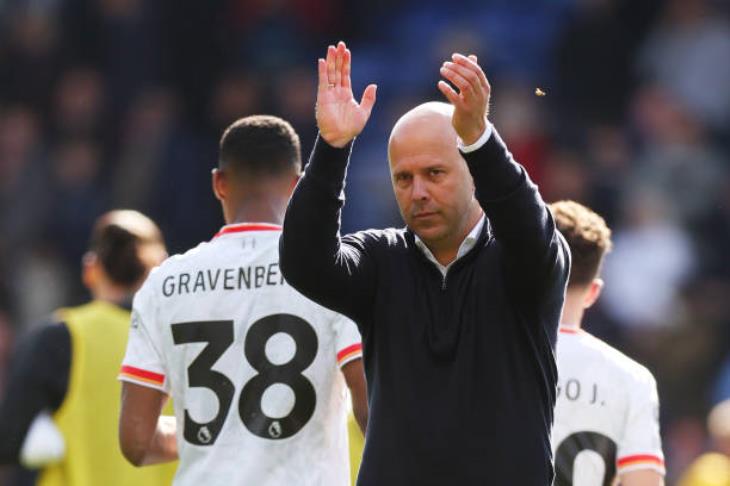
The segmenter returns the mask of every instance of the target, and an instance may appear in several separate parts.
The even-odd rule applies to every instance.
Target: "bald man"
[[[553,355],[569,267],[569,252],[535,186],[514,159],[488,120],[490,86],[475,57],[456,54],[441,66],[439,88],[450,103],[427,103],[408,112],[395,125],[389,142],[389,159],[393,188],[406,228],[365,231],[339,237],[339,224],[345,175],[353,139],[363,130],[375,102],[376,86],[368,85],[360,103],[354,100],[350,82],[351,54],[343,43],[329,47],[326,59],[320,59],[316,117],[320,133],[308,166],[295,191],[286,214],[281,241],[281,269],[289,283],[315,301],[351,317],[362,331],[370,410],[363,461],[358,478],[358,486],[416,485],[497,485],[548,486],[553,480],[550,440],[557,373]]]

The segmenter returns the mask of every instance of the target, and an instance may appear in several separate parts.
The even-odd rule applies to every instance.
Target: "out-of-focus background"
[[[0,385],[13,342],[56,307],[80,303],[87,297],[79,279],[80,262],[94,218],[113,207],[140,209],[160,223],[172,254],[210,238],[223,222],[209,183],[221,130],[239,116],[265,112],[286,117],[300,133],[306,157],[317,133],[314,118],[316,61],[329,44],[344,38],[353,52],[353,74],[357,97],[368,82],[379,84],[379,98],[369,125],[356,143],[348,180],[344,230],[402,224],[392,195],[387,168],[386,139],[396,118],[414,104],[441,97],[436,88],[439,64],[455,51],[477,54],[493,86],[492,120],[549,201],[571,198],[589,205],[605,216],[614,231],[615,248],[605,261],[605,296],[587,318],[587,329],[647,365],[657,377],[669,484],[701,453],[714,447],[706,432],[705,417],[713,404],[730,397],[730,19],[730,2],[718,0],[389,0],[351,1],[317,0],[0,0]],[[547,96],[534,95],[539,86]]]

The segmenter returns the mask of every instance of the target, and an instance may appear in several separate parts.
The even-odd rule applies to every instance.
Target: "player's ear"
[[[220,169],[216,168],[212,170],[212,189],[215,196],[221,202],[225,200],[227,195],[227,186],[225,178],[225,172]]]
[[[292,177],[290,185],[290,196],[292,192],[293,194],[293,192],[301,177],[301,174],[297,174]]]
[[[95,288],[100,279],[100,272],[98,256],[93,252],[86,252],[82,259],[82,282],[87,289]]]
[[[591,283],[588,291],[585,297],[584,302],[584,308],[588,308],[592,306],[596,302],[600,295],[603,288],[604,284],[603,280],[599,278],[595,278]]]

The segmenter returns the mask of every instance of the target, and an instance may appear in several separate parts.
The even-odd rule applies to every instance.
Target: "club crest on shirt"
[[[276,439],[280,437],[282,434],[282,429],[279,421],[274,420],[271,424],[268,429],[269,434],[272,439]]]
[[[207,426],[203,426],[198,429],[197,437],[200,442],[204,444],[209,444],[212,439],[212,435],[210,431]]]

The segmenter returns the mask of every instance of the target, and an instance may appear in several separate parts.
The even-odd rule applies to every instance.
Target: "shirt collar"
[[[486,215],[482,214],[481,218],[462,242],[457,252],[456,258],[446,266],[439,263],[425,243],[414,233],[415,244],[420,250],[431,262],[435,264],[444,276],[450,266],[459,259],[468,253],[476,244],[482,231],[486,221]]]
[[[256,231],[282,231],[282,226],[269,223],[237,223],[223,226],[219,232],[214,235],[214,239],[227,234]]]
[[[579,326],[570,324],[562,323],[559,326],[559,332],[565,334],[578,334],[582,332],[582,330]]]

